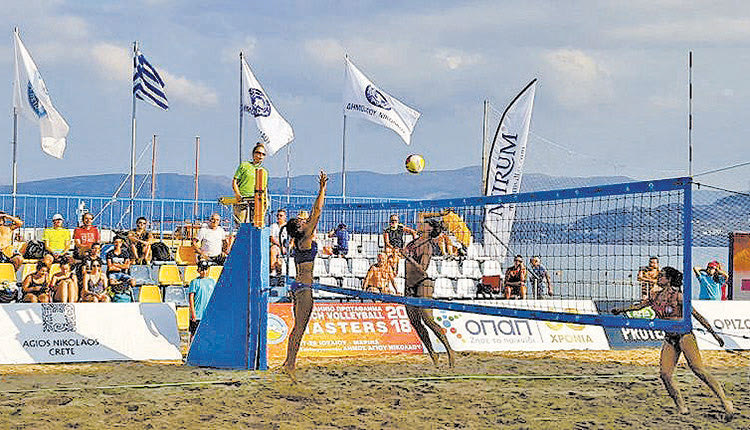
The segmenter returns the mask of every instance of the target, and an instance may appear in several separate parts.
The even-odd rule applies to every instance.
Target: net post
[[[692,281],[693,277],[692,264],[692,244],[693,240],[692,231],[692,187],[693,183],[692,178],[685,178],[684,182],[683,209],[684,216],[683,225],[683,274],[683,316],[685,332],[692,331]]]

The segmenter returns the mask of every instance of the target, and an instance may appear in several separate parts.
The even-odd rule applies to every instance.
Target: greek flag
[[[137,51],[134,60],[133,93],[135,97],[163,110],[168,110],[168,101],[164,90],[165,84],[154,67],[148,62],[140,51]]]

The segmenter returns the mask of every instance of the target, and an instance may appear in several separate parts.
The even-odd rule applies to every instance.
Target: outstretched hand
[[[319,183],[321,188],[326,186],[328,181],[328,178],[326,174],[323,170],[320,170],[319,177]]]

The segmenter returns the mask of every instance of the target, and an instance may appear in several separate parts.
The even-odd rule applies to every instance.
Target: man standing
[[[100,235],[97,227],[92,225],[93,221],[93,215],[90,213],[84,213],[82,216],[82,226],[75,228],[73,233],[74,247],[74,259],[80,261],[82,260],[94,243],[98,243],[100,240]]]
[[[648,299],[652,290],[657,286],[657,281],[660,270],[658,257],[652,256],[649,260],[649,265],[640,269],[637,278],[641,285],[642,300]]]
[[[286,229],[285,229],[282,234],[281,229],[287,222],[287,217],[286,210],[282,208],[277,211],[276,218],[276,222],[271,225],[270,230],[270,266],[271,276],[281,275],[282,261],[281,256],[285,254],[288,241]]]
[[[331,238],[336,238],[336,245],[334,245],[332,251],[333,255],[340,256],[345,256],[348,252],[349,232],[348,232],[344,223],[340,223],[335,230],[329,232],[328,237]]]
[[[13,232],[21,227],[23,223],[20,219],[0,211],[0,263],[10,263],[14,265],[15,270],[18,270],[22,264],[23,258],[20,254],[9,252],[12,251]],[[7,252],[11,255],[9,256],[5,253]]]
[[[535,293],[535,299],[541,299],[545,294],[545,284],[546,286],[546,294],[552,297],[553,292],[550,278],[546,269],[541,263],[539,256],[533,256],[530,261],[530,266],[528,269],[528,280],[533,292]]]
[[[64,217],[58,213],[52,216],[53,227],[45,229],[43,233],[43,240],[45,245],[46,251],[52,255],[54,262],[61,263],[68,260],[68,250],[70,249],[71,241],[71,232],[63,227]]]
[[[192,341],[196,331],[211,297],[216,283],[214,279],[208,277],[209,264],[204,259],[198,262],[197,268],[199,276],[190,282],[188,290],[188,298],[190,317],[189,332],[190,330],[190,340]]]
[[[209,221],[209,225],[200,229],[196,237],[192,240],[195,251],[200,260],[207,260],[219,265],[223,265],[229,250],[229,242],[228,235],[220,224],[221,219],[219,213],[213,213]]]
[[[253,159],[252,163],[246,161],[241,163],[236,170],[232,183],[232,187],[237,202],[233,208],[235,223],[253,222],[254,206],[253,202],[248,202],[248,198],[252,198],[257,192],[261,194],[263,204],[261,209],[264,215],[267,207],[267,186],[268,174],[262,163],[266,155],[266,151],[265,147],[262,143],[258,142],[253,149],[252,155]],[[261,184],[256,184],[256,174],[262,175]]]

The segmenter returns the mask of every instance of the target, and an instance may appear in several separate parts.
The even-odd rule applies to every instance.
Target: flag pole
[[[487,176],[487,135],[488,109],[489,101],[485,99],[483,103],[483,110],[482,133],[482,178],[480,195],[485,195],[486,190]]]
[[[239,87],[240,91],[239,106],[240,107],[239,112],[239,154],[238,164],[242,164],[243,135],[243,118],[244,114],[243,97],[244,92],[243,85],[243,77],[242,75],[243,71],[242,64],[243,58],[243,54],[240,50],[240,77],[239,75],[240,83]]]
[[[200,146],[200,136],[195,136],[195,166],[194,189],[194,220],[197,219],[198,213],[198,208],[199,186],[199,168]]]
[[[344,113],[343,122],[343,126],[342,149],[342,203],[346,203],[346,162],[345,164],[346,156],[346,116]]]
[[[136,137],[136,100],[135,93],[133,90],[132,99],[131,143],[131,154],[130,177],[131,186],[130,195],[130,222],[132,227],[133,222],[135,191],[135,159]],[[137,40],[133,44],[133,58],[134,70],[136,67],[136,59],[138,47]]]
[[[689,60],[688,64],[689,74],[689,114],[688,135],[689,157],[689,169],[688,176],[691,177],[693,176],[693,152],[692,133],[693,117],[692,113],[693,99],[692,70],[692,51],[689,51]]]
[[[17,199],[16,201],[17,191],[17,120],[18,116],[17,109],[14,105],[13,112],[13,142],[12,175],[12,213],[15,217],[16,213],[16,207]]]
[[[155,199],[155,188],[156,190],[155,173],[156,151],[157,136],[155,133],[152,137],[152,151],[151,174],[151,200]]]
[[[290,202],[291,185],[290,176],[290,151],[291,141],[286,146],[286,201],[288,206]]]

